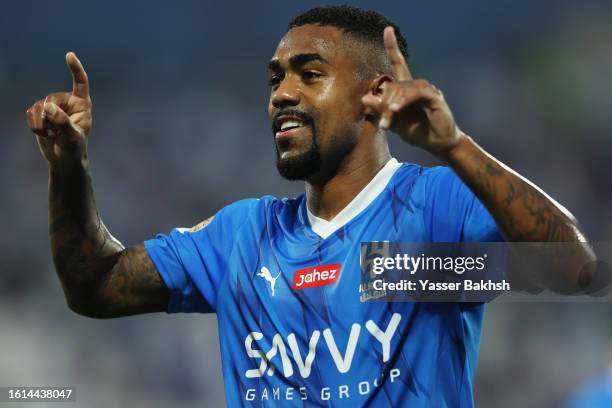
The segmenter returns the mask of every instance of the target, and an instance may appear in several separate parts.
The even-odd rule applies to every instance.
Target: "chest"
[[[228,269],[219,297],[219,308],[238,309],[248,326],[256,327],[269,326],[273,329],[281,324],[283,331],[304,330],[305,323],[314,327],[326,327],[339,316],[345,322],[362,322],[371,312],[372,302],[362,302],[360,296],[361,264],[377,250],[375,245],[367,247],[361,244],[374,241],[409,242],[428,240],[420,213],[412,211],[394,211],[388,208],[364,214],[360,219],[341,227],[324,240],[310,231],[298,228],[291,229],[275,224],[274,220],[244,228],[229,258]]]

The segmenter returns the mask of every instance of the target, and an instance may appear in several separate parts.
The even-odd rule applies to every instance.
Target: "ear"
[[[395,80],[390,75],[384,74],[379,74],[370,81],[369,87],[369,91],[372,95],[377,97],[381,97],[382,93],[383,93],[384,87],[387,82],[394,82]]]
[[[368,85],[367,92],[364,96],[364,98],[375,100],[377,99],[380,104],[382,101],[382,95],[386,84],[395,81],[390,75],[384,74],[379,74],[370,81]],[[366,121],[371,122],[374,124],[377,124],[379,119],[379,113],[375,110],[376,104],[372,107],[365,104],[364,116]]]

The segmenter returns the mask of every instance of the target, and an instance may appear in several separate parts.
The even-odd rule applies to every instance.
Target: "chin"
[[[281,158],[277,151],[277,160],[276,164],[279,174],[284,178],[288,180],[306,180],[311,177],[319,171],[321,167],[321,158],[317,147],[315,145],[305,152],[292,155],[288,157]]]

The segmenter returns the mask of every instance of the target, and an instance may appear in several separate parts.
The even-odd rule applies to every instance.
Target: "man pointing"
[[[65,57],[74,77],[73,92],[52,94],[32,105],[26,116],[50,168],[50,235],[54,261],[70,307],[79,314],[101,318],[152,312],[213,312],[217,313],[227,401],[230,406],[289,406],[318,405],[351,406],[472,407],[472,388],[484,308],[483,304],[360,302],[360,242],[435,242],[530,241],[578,242],[586,241],[572,215],[532,184],[485,152],[458,127],[441,91],[425,80],[413,78],[406,63],[407,47],[399,28],[380,14],[345,6],[315,8],[293,19],[268,64],[269,110],[279,173],[288,179],[305,181],[305,194],[290,200],[267,196],[235,202],[192,229],[177,229],[131,248],[125,248],[107,231],[96,210],[87,155],[87,140],[92,118],[87,74],[73,52]],[[399,162],[390,155],[387,140],[388,129],[411,144],[431,152],[451,167],[429,168]],[[564,287],[579,286],[581,267],[594,259],[587,246],[560,261],[555,282]],[[532,286],[556,289],[546,276],[532,276]]]

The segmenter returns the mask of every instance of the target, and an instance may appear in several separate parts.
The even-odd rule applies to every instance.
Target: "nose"
[[[291,80],[289,77],[285,77],[278,87],[273,93],[271,101],[273,106],[277,109],[281,109],[290,106],[295,106],[299,105],[301,96],[301,92],[296,82]]]

